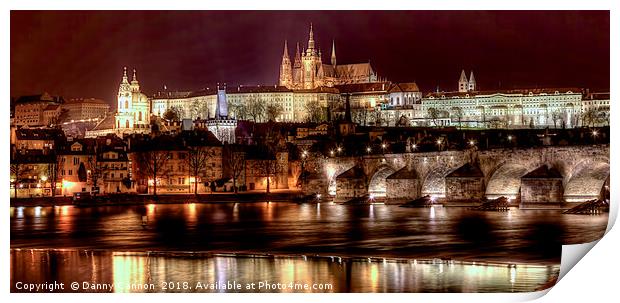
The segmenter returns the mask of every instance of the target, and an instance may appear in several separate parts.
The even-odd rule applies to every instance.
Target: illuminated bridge
[[[369,195],[380,199],[395,200],[406,200],[426,195],[448,200],[486,197],[491,199],[503,196],[513,199],[525,199],[531,202],[579,202],[600,197],[602,192],[609,187],[610,162],[609,157],[609,145],[591,145],[587,146],[542,147],[523,149],[497,149],[480,151],[474,150],[371,155],[360,157],[335,157],[317,160],[315,177],[305,181],[303,191],[330,194],[338,201],[345,201],[354,197]]]

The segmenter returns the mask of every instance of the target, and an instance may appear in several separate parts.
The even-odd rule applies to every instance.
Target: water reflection
[[[364,262],[348,259],[336,263],[328,258],[274,257],[270,258],[239,256],[235,257],[223,256],[174,256],[165,254],[73,251],[59,250],[11,250],[11,292],[18,292],[16,282],[39,283],[54,281],[68,285],[72,282],[92,284],[114,284],[113,292],[512,292],[535,291],[559,273],[559,266],[519,266],[513,267],[504,265],[484,266],[453,262],[415,262],[389,260],[378,262]],[[258,288],[261,282],[288,284],[309,284],[311,289],[274,289]],[[223,289],[213,285],[225,285],[231,282],[242,284],[242,289]],[[79,292],[105,292],[110,290],[79,289]],[[250,283],[256,283],[256,289],[248,289],[244,286]],[[321,284],[322,289],[312,289],[312,284]],[[197,283],[202,283],[207,288],[196,289]],[[71,292],[68,286],[64,291]],[[329,284],[329,288],[325,289],[325,284]]]
[[[152,204],[144,206],[114,206],[79,208],[73,206],[51,207],[15,207],[10,222],[11,248],[67,248],[146,251],[144,250],[255,252],[268,253],[372,256],[414,258],[450,258],[461,260],[509,261],[552,264],[560,262],[562,244],[584,243],[599,239],[603,235],[607,225],[607,215],[595,216],[564,215],[559,211],[512,210],[508,212],[479,212],[460,208],[438,207],[413,209],[381,204],[359,205],[272,203],[205,204]]]

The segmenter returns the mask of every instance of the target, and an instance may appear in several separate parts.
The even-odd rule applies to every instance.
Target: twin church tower
[[[300,46],[297,42],[296,49],[293,63],[290,59],[287,41],[284,42],[284,51],[280,67],[279,85],[284,86],[290,89],[314,89],[320,87],[332,87],[335,85],[377,82],[377,76],[370,63],[365,63],[337,65],[335,45],[332,41],[331,59],[329,64],[323,63],[320,49],[316,47],[312,24],[310,24],[310,28],[308,41],[306,49],[300,51]]]

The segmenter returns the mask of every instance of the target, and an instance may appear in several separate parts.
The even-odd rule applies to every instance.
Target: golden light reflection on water
[[[362,262],[346,260],[341,263],[335,258],[286,257],[264,258],[240,257],[181,257],[140,253],[122,253],[28,250],[11,250],[11,280],[32,281],[42,282],[55,280],[59,282],[86,281],[94,283],[115,283],[115,292],[145,292],[145,289],[130,289],[130,285],[154,284],[156,292],[164,292],[160,289],[162,282],[186,281],[194,287],[197,283],[225,283],[232,281],[243,284],[263,282],[278,283],[331,283],[335,292],[487,292],[534,291],[559,273],[559,266],[514,266],[500,265],[494,266],[466,264],[450,262],[399,262],[376,260]],[[235,291],[266,292],[324,292],[310,289],[258,290],[241,289]],[[188,289],[169,289],[165,292],[192,292]],[[223,289],[205,289],[206,292],[224,292]]]
[[[130,292],[129,285],[143,285],[149,282],[145,274],[145,270],[147,267],[146,261],[148,260],[148,257],[139,257],[128,255],[119,255],[113,254],[113,282],[116,287],[113,291],[118,292]]]
[[[188,222],[192,223],[196,223],[197,222],[197,218],[196,203],[190,203],[185,207],[187,208],[188,216],[187,215]]]

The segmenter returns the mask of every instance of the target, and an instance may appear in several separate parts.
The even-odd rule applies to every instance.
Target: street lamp
[[[442,140],[441,139],[437,139],[436,143],[438,147],[439,152],[441,149]]]
[[[369,155],[371,151],[371,147],[367,147],[366,150]]]
[[[475,145],[475,141],[474,140],[470,140],[469,143],[469,145],[473,147]]]
[[[412,144],[411,146],[412,150],[416,150],[417,148],[417,144]]]
[[[333,156],[334,156],[334,151],[332,150],[330,150],[330,155]]]
[[[337,151],[339,155],[342,151],[342,148],[339,146],[338,145],[337,150]]]
[[[384,142],[381,146],[383,152],[385,152],[385,150],[387,146]]]

